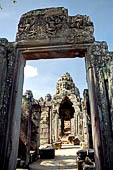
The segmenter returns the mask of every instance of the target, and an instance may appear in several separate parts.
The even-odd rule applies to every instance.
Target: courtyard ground
[[[76,152],[81,148],[79,146],[67,145],[63,145],[61,149],[57,150],[55,150],[55,158],[53,159],[40,159],[35,162],[34,163],[30,165],[29,170],[60,170],[58,169],[63,170],[77,170],[77,166],[75,156],[76,156]]]

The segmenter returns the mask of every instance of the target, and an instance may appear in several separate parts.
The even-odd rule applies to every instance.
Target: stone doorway
[[[28,60],[32,60],[62,58],[68,58],[85,57],[87,77],[90,100],[90,105],[91,111],[93,144],[95,152],[96,169],[101,170],[103,169],[108,170],[112,169],[113,165],[113,150],[110,148],[113,148],[113,126],[111,122],[113,118],[112,114],[113,108],[113,103],[112,101],[113,97],[112,93],[113,75],[113,53],[108,51],[107,42],[96,42],[93,34],[94,30],[93,24],[88,16],[84,15],[68,16],[68,10],[64,8],[51,8],[49,9],[43,9],[31,11],[23,15],[22,16],[18,26],[18,31],[15,42],[10,43],[5,39],[0,39],[0,52],[1,56],[0,61],[0,108],[1,119],[0,126],[1,133],[0,134],[0,146],[2,146],[0,152],[0,164],[1,170],[15,170],[18,147],[18,142],[20,125],[21,113],[21,104],[23,83],[24,75],[23,77],[25,61]],[[108,80],[108,84],[109,89],[107,89],[106,80]],[[56,113],[56,122],[58,117]]]
[[[61,139],[64,135],[64,137],[68,137],[69,135],[70,133],[71,135],[71,119],[74,118],[74,112],[75,112],[73,107],[72,106],[73,104],[72,103],[67,96],[62,100],[62,101],[60,105],[59,112],[59,117],[61,121]]]

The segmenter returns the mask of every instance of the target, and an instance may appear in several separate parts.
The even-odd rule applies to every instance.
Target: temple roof
[[[57,83],[56,86],[56,95],[59,94],[69,95],[70,94],[75,94],[79,96],[80,95],[79,90],[75,85],[75,83],[74,83],[72,78],[68,72],[67,72],[59,78]]]

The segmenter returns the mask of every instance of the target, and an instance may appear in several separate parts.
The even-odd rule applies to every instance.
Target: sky
[[[94,34],[96,41],[107,41],[108,47],[110,51],[113,51],[113,44],[112,46],[113,40],[113,0],[17,0],[17,4],[12,4],[11,0],[0,0],[3,10],[0,11],[0,37],[3,38],[7,38],[9,42],[15,41],[16,34],[18,27],[19,20],[22,15],[23,14],[29,11],[37,9],[53,7],[64,7],[68,9],[68,13],[71,17],[72,16],[79,14],[84,15],[88,15],[94,24]],[[32,90],[34,98],[38,99],[42,96],[43,98],[48,93],[52,94],[51,95],[55,94],[56,88],[56,83],[57,81],[64,73],[69,72],[72,77],[75,84],[79,89],[82,98],[83,89],[87,88],[86,77],[85,64],[84,59],[77,58],[75,59],[62,59],[46,60],[32,61],[28,61],[26,62],[25,73],[23,92],[25,92],[25,90]]]

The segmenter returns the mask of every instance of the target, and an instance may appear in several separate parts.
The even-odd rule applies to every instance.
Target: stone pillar
[[[5,170],[7,166],[6,163],[7,165],[7,147],[6,142],[9,142],[7,141],[6,140],[7,127],[8,119],[8,110],[6,110],[7,106],[7,103],[4,102],[4,96],[6,92],[6,88],[7,74],[8,69],[7,67],[8,63],[7,58],[8,58],[7,53],[7,48],[5,46],[6,44],[3,44],[0,38],[0,147],[1,145],[0,150],[0,166],[1,170]],[[7,43],[7,39],[6,42]]]
[[[80,115],[78,113],[78,135],[80,135],[81,129],[80,122],[81,124],[80,119]]]
[[[107,66],[109,71],[108,82],[108,88],[109,92],[108,90],[109,96],[108,95],[109,98],[110,107],[111,117],[112,130],[113,132],[113,113],[112,115],[113,111],[113,52],[111,52],[110,55],[111,60],[109,61]]]
[[[74,135],[75,137],[75,118],[72,118],[71,121],[71,135]]]
[[[80,109],[79,105],[76,105],[74,108],[76,112],[75,112],[74,116],[75,122],[74,132],[76,136],[82,135],[82,121]]]
[[[71,119],[72,125],[73,126],[72,129],[73,133],[71,132],[75,137],[77,134],[76,119],[76,113],[74,111],[74,118]],[[75,110],[76,110],[75,106],[74,109]]]
[[[7,170],[12,170],[16,168],[16,164],[18,151],[19,139],[20,126],[21,114],[21,109],[22,97],[23,89],[24,73],[24,68],[25,60],[24,62],[23,58],[20,58],[19,68],[18,68],[19,70],[17,78],[17,84],[16,84],[17,86],[15,90],[17,89],[17,94],[15,98],[15,107],[12,119],[12,128],[10,130],[12,129],[12,136],[11,134],[12,140],[12,151],[10,155],[9,164],[9,169]]]
[[[95,158],[97,170],[103,170],[104,160],[103,160],[104,158],[104,153],[101,151],[103,151],[102,147],[101,138],[100,123],[99,117],[98,106],[96,102],[96,97],[95,90],[94,79],[93,74],[94,74],[92,69],[91,67],[88,71],[90,80],[89,79],[90,83],[89,89],[90,93],[90,99],[91,111],[92,127],[93,143],[94,148],[95,152]],[[103,162],[103,165],[102,163]]]
[[[58,141],[58,113],[56,113],[55,118],[55,141]]]
[[[78,120],[78,113],[76,116],[76,127],[77,137],[78,135],[78,123],[79,125]]]
[[[77,115],[75,113],[74,117],[75,125],[74,123],[75,129],[75,134],[73,135],[77,136]]]
[[[30,153],[31,139],[31,124],[32,110],[32,104],[30,100],[29,101],[29,108],[28,119],[27,123],[28,121],[27,132],[27,137],[26,150],[26,163],[25,161],[26,167],[28,167],[30,160]]]
[[[47,120],[48,124],[48,144],[50,144],[50,107],[48,107],[48,122]]]
[[[40,144],[43,145],[48,144],[50,138],[49,135],[49,128],[51,127],[48,127],[48,121],[50,120],[48,116],[48,111],[46,107],[46,110],[42,112],[41,113],[40,129]]]
[[[16,168],[16,163],[18,150],[19,136],[20,125],[21,115],[21,103],[23,87],[24,71],[24,61],[21,55],[20,57],[17,51],[17,55],[15,52],[16,51],[13,43],[7,43],[9,42],[5,39],[2,45],[2,48],[0,48],[0,55],[1,53],[3,58],[0,59],[0,65],[1,63],[1,59],[3,59],[3,64],[1,68],[0,66],[0,75],[2,75],[2,79],[0,78],[0,128],[0,147],[1,145],[0,154],[0,169],[3,170],[15,170]],[[6,52],[3,56],[3,47],[6,47],[4,48]],[[1,43],[1,38],[0,40],[0,45]],[[5,134],[2,134],[2,130],[3,132]],[[3,122],[3,127],[2,125]]]
[[[55,125],[56,117],[55,117],[57,113],[57,110],[52,107],[52,114],[51,112],[52,118],[52,142],[55,142],[55,134],[56,130]]]
[[[107,81],[106,76],[108,73],[106,65],[108,64],[108,60],[110,60],[109,54],[107,46],[105,42],[96,42],[89,48],[88,53],[86,59],[87,76],[89,92],[90,104],[91,111],[92,127],[93,143],[95,154],[96,169],[99,170],[111,170],[113,167],[113,149],[110,148],[113,148],[113,133],[111,129],[111,114],[109,108],[108,92],[108,88],[106,84],[104,83]]]
[[[84,89],[84,90],[83,94],[84,98],[82,102],[82,110],[83,114],[84,126],[87,130],[87,132],[86,130],[87,134],[84,134],[84,137],[88,144],[89,149],[90,148],[93,148],[92,137],[92,133],[91,122],[91,118],[90,107],[89,98],[88,89]]]
[[[83,134],[84,140],[88,145],[88,131],[87,120],[85,110],[84,111],[83,116],[84,114],[83,119]]]
[[[82,128],[83,130],[83,117],[81,116],[83,116],[81,112],[79,114],[79,134],[81,137],[83,133]]]
[[[39,103],[36,102],[34,98],[33,100],[34,100],[32,104],[32,126],[33,124],[32,129],[33,135],[31,137],[32,147],[33,145],[36,151],[38,155],[39,154],[40,140],[40,120],[41,108],[39,104]]]
[[[58,137],[61,136],[61,120],[62,119],[58,118]]]
[[[52,144],[52,110],[50,110],[50,144]]]
[[[40,141],[40,118],[38,122],[37,133],[37,154],[39,154]]]

